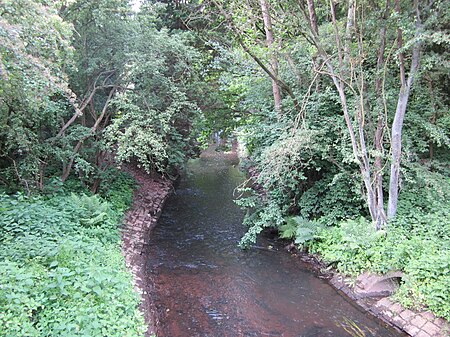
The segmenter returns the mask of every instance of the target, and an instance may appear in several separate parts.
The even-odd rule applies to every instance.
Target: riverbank
[[[180,179],[176,192],[164,206],[164,211],[147,242],[146,266],[151,284],[151,299],[157,309],[154,322],[158,336],[222,336],[226,337],[271,335],[276,336],[324,336],[343,337],[348,335],[345,329],[351,329],[351,322],[356,322],[368,336],[398,337],[404,335],[387,328],[377,320],[373,320],[337,293],[325,282],[303,267],[303,263],[282,252],[274,253],[273,249],[259,249],[243,250],[238,247],[238,243],[244,232],[242,224],[243,212],[233,201],[234,190],[245,181],[245,176],[237,169],[237,161],[231,151],[224,153],[211,148],[199,158],[188,163],[185,175]],[[269,247],[271,243],[260,242],[261,246]]]
[[[166,307],[171,311],[164,312],[162,318],[164,318],[160,323],[154,302],[150,299],[149,294],[152,290],[153,285],[148,282],[149,278],[146,274],[146,262],[148,254],[148,241],[150,233],[156,224],[165,202],[171,191],[171,182],[157,177],[150,177],[141,171],[134,168],[127,168],[128,172],[132,174],[139,183],[139,187],[135,192],[133,207],[129,210],[123,234],[123,250],[126,257],[127,265],[130,269],[134,277],[135,286],[141,295],[142,299],[141,309],[145,316],[148,327],[147,336],[151,336],[156,330],[158,324],[167,320],[169,313],[176,312],[170,307],[179,305],[177,297],[171,305]],[[321,262],[316,256],[304,254],[300,252],[292,252],[303,261],[308,263],[323,277],[328,278],[331,285],[340,292],[346,295],[355,303],[368,312],[392,326],[413,336],[424,337],[440,337],[447,336],[448,324],[445,320],[436,317],[428,311],[417,312],[407,309],[392,301],[388,297],[364,298],[357,294],[350,285],[353,281],[340,274],[335,270],[330,271],[327,265]],[[227,153],[217,153],[212,147],[202,153],[202,158],[234,158],[235,150]]]
[[[146,174],[143,170],[127,164],[124,170],[133,176],[136,181],[138,186],[134,192],[132,207],[127,212],[122,233],[122,250],[125,257],[127,267],[131,272],[133,276],[134,287],[141,297],[140,311],[144,314],[147,329],[146,336],[153,336],[156,330],[155,323],[155,309],[149,296],[150,290],[152,285],[147,281],[146,272],[147,241],[152,230],[156,224],[166,200],[173,189],[171,181],[156,175],[152,176]]]
[[[291,253],[310,265],[312,269],[322,277],[328,279],[329,283],[338,291],[368,312],[383,321],[389,325],[414,337],[446,337],[450,335],[450,325],[445,319],[437,317],[434,314],[427,310],[418,311],[405,308],[389,296],[377,296],[371,297],[367,296],[363,296],[355,291],[355,279],[347,276],[334,269],[330,269],[321,259],[320,256],[305,253],[290,249]]]

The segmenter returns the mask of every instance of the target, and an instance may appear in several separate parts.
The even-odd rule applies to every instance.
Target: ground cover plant
[[[143,316],[138,310],[139,297],[133,289],[131,275],[126,269],[121,250],[119,230],[123,214],[131,199],[132,185],[123,183],[131,180],[125,177],[120,180],[121,190],[115,189],[113,184],[106,198],[83,191],[74,192],[66,191],[44,195],[27,196],[20,193],[11,196],[1,193],[0,198],[0,241],[2,248],[0,252],[0,305],[2,309],[0,316],[0,336],[141,336],[145,330]]]
[[[212,134],[237,137],[253,176],[241,189],[237,203],[247,211],[244,223],[249,229],[240,242],[243,248],[254,243],[262,229],[270,227],[302,248],[315,252],[342,272],[353,276],[366,270],[381,272],[401,269],[406,275],[396,298],[407,306],[423,306],[449,319],[449,232],[450,192],[449,35],[450,7],[442,0],[363,0],[359,1],[199,0],[174,1],[82,0],[53,1],[37,0],[4,0],[0,2],[0,188],[5,191],[0,197],[1,291],[9,295],[0,299],[7,310],[0,315],[11,336],[29,330],[29,335],[101,333],[113,336],[120,328],[127,333],[140,331],[135,299],[119,253],[117,225],[132,196],[128,178],[117,177],[116,167],[123,162],[132,162],[149,172],[175,177],[185,162],[210,141]],[[88,307],[97,307],[112,323],[97,326]],[[62,316],[74,317],[64,327],[55,324]]]

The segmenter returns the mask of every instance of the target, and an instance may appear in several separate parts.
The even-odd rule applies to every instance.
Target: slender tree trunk
[[[383,182],[383,170],[382,157],[384,152],[383,141],[383,136],[386,125],[385,121],[384,110],[383,83],[381,72],[383,71],[386,61],[384,56],[386,45],[386,22],[390,9],[390,0],[386,0],[385,10],[382,17],[382,25],[380,29],[380,46],[377,55],[377,74],[375,84],[375,91],[377,95],[378,105],[377,123],[374,140],[376,153],[374,161],[374,186],[376,197],[376,224],[378,229],[381,229],[384,224],[386,223],[387,219],[384,207]]]
[[[402,149],[402,131],[404,119],[412,85],[420,66],[421,46],[421,42],[416,42],[413,48],[411,63],[409,74],[406,80],[404,59],[404,55],[401,51],[399,54],[401,88],[400,89],[398,101],[391,132],[391,169],[389,189],[389,196],[387,217],[391,219],[396,216],[398,202],[399,188],[400,165]],[[416,38],[421,32],[422,24],[421,24],[418,0],[414,0],[414,5],[416,12]],[[399,27],[397,40],[399,49],[403,48],[402,32]],[[396,10],[400,13],[400,7],[399,0],[396,0]]]
[[[338,50],[339,70],[336,70],[331,62],[329,57],[321,43],[317,30],[314,26],[315,14],[314,1],[310,0],[308,4],[309,20],[311,29],[318,52],[328,69],[328,74],[331,78],[339,95],[340,100],[345,122],[348,130],[351,142],[352,150],[355,160],[359,167],[366,193],[366,202],[371,218],[375,223],[376,215],[376,198],[371,179],[371,171],[365,139],[364,130],[364,107],[361,102],[357,115],[358,128],[356,133],[349,111],[347,96],[345,89],[345,81],[344,76],[348,75],[350,59],[344,52],[350,50],[351,35],[350,31],[354,26],[355,8],[353,0],[349,0],[348,17],[352,21],[347,26],[347,30],[345,36],[344,45],[342,45],[341,35],[336,18],[336,10],[334,1],[330,0],[330,11],[335,34],[336,45]]]
[[[255,61],[258,65],[271,79],[277,83],[279,88],[290,96],[294,104],[295,109],[302,114],[301,106],[292,89],[289,85],[280,78],[274,74],[272,70],[267,67],[264,63],[250,48],[241,37],[242,33],[236,26],[230,14],[216,1],[212,0],[212,2],[215,6],[219,8],[221,12],[226,19],[230,25],[230,27],[234,34],[238,42],[246,53]]]
[[[312,33],[316,36],[320,35],[319,34],[317,19],[317,17],[315,9],[314,0],[307,0],[308,11],[309,15],[309,19],[312,30]]]
[[[104,173],[108,167],[108,165],[105,159],[106,155],[106,151],[98,150],[96,154],[96,161],[95,163],[97,167],[99,172]],[[102,180],[100,176],[93,180],[94,181],[90,189],[91,193],[97,193],[101,184]]]
[[[289,52],[286,52],[284,55],[292,71],[295,75],[297,79],[298,83],[298,84],[301,88],[302,83],[303,83],[301,75],[296,66],[294,60]]]
[[[315,7],[314,0],[307,0],[308,16],[310,24],[311,30],[312,35],[314,40],[319,39],[319,35],[318,22]],[[318,69],[320,67],[319,64],[318,60],[317,55],[316,55],[312,57],[313,65],[314,63],[314,68]],[[320,79],[319,77],[316,81],[316,86],[315,90],[318,94],[320,91]]]
[[[262,12],[266,37],[266,41],[268,49],[271,54],[271,59],[270,63],[271,65],[272,71],[275,77],[278,77],[278,60],[275,52],[274,51],[274,41],[271,16],[270,18],[269,6],[266,0],[260,0],[260,4]],[[273,92],[275,109],[278,114],[281,114],[282,104],[281,90],[280,89],[277,81],[272,78],[272,90]]]
[[[98,89],[109,87],[107,86],[101,85],[103,86],[97,86],[97,83],[101,76],[102,76],[106,75],[106,79],[110,78],[115,72],[115,70],[110,70],[112,71],[106,71],[99,74],[94,82],[92,91],[91,91],[89,95],[82,103],[80,107],[79,107],[75,104],[73,104],[75,111],[74,115],[64,124],[58,133],[56,137],[61,137],[64,133],[66,129],[70,127],[70,125],[74,123],[78,117],[82,116],[83,114],[84,109],[91,103]]]
[[[356,7],[355,0],[348,0],[348,5],[347,18],[345,35],[344,52],[343,50],[344,60],[344,64],[349,64],[348,60],[350,59],[350,46],[352,38],[352,33],[355,28],[354,29],[355,23],[355,15]]]

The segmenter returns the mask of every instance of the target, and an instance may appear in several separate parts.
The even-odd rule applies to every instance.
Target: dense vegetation
[[[73,186],[43,195],[27,196],[21,193],[11,196],[0,194],[0,240],[2,247],[0,254],[0,305],[2,309],[0,316],[0,336],[135,336],[144,334],[145,328],[142,314],[137,309],[139,299],[132,287],[131,276],[125,267],[118,228],[124,211],[131,201],[134,180],[120,174],[105,196],[101,197],[79,187],[76,194]]]
[[[302,248],[319,253],[322,258],[345,274],[356,275],[366,270],[381,272],[400,269],[406,273],[397,297],[405,306],[427,307],[441,317],[450,318],[450,291],[448,287],[450,263],[450,238],[449,121],[448,105],[449,9],[440,1],[266,1],[212,1],[200,9],[204,14],[202,23],[214,31],[220,30],[234,42],[230,45],[214,34],[216,59],[226,70],[220,74],[220,90],[229,106],[242,112],[235,117],[238,138],[248,152],[254,186],[247,184],[241,188],[242,196],[237,203],[248,210],[245,222],[250,228],[240,243],[244,246],[255,242],[258,233],[267,227],[277,228],[282,237],[293,240]]]
[[[1,324],[8,322],[6,335],[19,334],[22,328],[36,335],[55,335],[57,330],[77,334],[92,334],[105,328],[103,335],[138,334],[142,323],[119,250],[117,227],[130,195],[129,184],[119,179],[115,166],[129,160],[148,170],[172,177],[215,131],[236,135],[248,158],[246,165],[253,167],[252,183],[241,187],[243,197],[236,201],[248,211],[245,221],[249,228],[241,243],[249,246],[265,227],[277,228],[282,237],[294,240],[300,247],[317,253],[344,273],[355,275],[365,270],[380,272],[396,269],[405,271],[404,283],[396,296],[406,306],[426,306],[440,316],[450,319],[449,266],[450,262],[449,99],[449,8],[443,0],[284,1],[268,0],[141,1],[140,11],[134,11],[128,0],[90,1],[3,0],[0,4],[0,182],[2,190],[0,208],[1,280],[2,306],[9,309],[0,315]],[[89,317],[104,318],[98,327]],[[59,315],[80,320],[58,320]]]

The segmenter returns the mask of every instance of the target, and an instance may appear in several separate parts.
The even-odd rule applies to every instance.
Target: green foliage
[[[132,202],[133,192],[136,186],[136,183],[133,177],[127,173],[120,171],[116,169],[112,169],[107,171],[108,175],[105,178],[106,183],[101,185],[101,189],[97,192],[111,204],[113,209],[115,209],[119,212],[123,212],[129,208]]]
[[[2,308],[0,315],[0,336],[84,336],[88,335],[103,336],[138,336],[144,333],[143,317],[136,308],[140,300],[132,288],[131,275],[126,271],[119,241],[118,225],[124,209],[114,209],[112,204],[95,195],[73,194],[59,194],[47,197],[27,197],[21,194],[12,197],[4,194],[0,195],[0,242],[2,246],[0,253],[0,304]],[[128,194],[123,200],[130,198],[130,190],[116,193],[115,199],[121,193]]]
[[[298,215],[293,217],[288,217],[286,220],[286,224],[280,226],[280,237],[286,239],[294,239],[294,242],[300,246],[300,247],[307,246],[308,242],[316,239],[319,232],[323,227],[323,226],[320,222],[306,220]]]
[[[252,162],[259,173],[254,179],[255,184],[265,190],[263,196],[256,194],[246,195],[237,203],[248,210],[245,222],[250,228],[251,234],[245,236],[243,241],[254,241],[263,227],[273,227],[283,230],[279,227],[287,224],[285,219],[299,214],[304,219],[329,225],[338,223],[342,219],[364,215],[364,201],[361,197],[356,171],[340,172],[336,160],[343,161],[348,147],[332,133],[337,129],[335,117],[316,118],[318,111],[313,110],[306,123],[310,123],[310,127],[291,129],[291,122],[274,122],[270,116],[265,120],[252,121],[240,128],[239,136],[241,141],[250,146],[252,153]],[[333,98],[328,92],[315,97],[323,115],[329,101]],[[304,227],[299,227],[298,243],[304,244],[313,234]],[[330,116],[333,112],[332,108],[328,107]]]
[[[11,184],[13,189],[19,186],[29,189],[37,187],[43,165],[55,155],[55,151],[51,145],[50,140],[67,110],[69,102],[74,100],[74,95],[68,87],[68,82],[65,70],[71,66],[73,48],[70,45],[71,25],[65,22],[58,16],[56,3],[49,3],[45,5],[38,1],[24,0],[8,0],[0,2],[0,172],[2,184]]]
[[[76,177],[96,192],[104,180],[108,179],[110,168],[120,161],[136,160],[148,171],[157,171],[170,175],[182,167],[186,159],[196,152],[196,139],[202,131],[193,127],[200,127],[201,113],[200,108],[209,96],[206,82],[202,79],[201,68],[210,61],[195,44],[199,41],[190,33],[170,31],[162,26],[161,16],[163,12],[158,4],[145,3],[139,13],[133,13],[128,0],[97,1],[75,0],[67,3],[22,0],[2,2],[0,6],[0,124],[0,160],[1,184],[8,186],[11,192],[23,187],[29,192],[36,189],[45,190],[47,182],[58,175],[63,180]]]
[[[376,231],[373,225],[363,218],[355,220],[348,220],[341,222],[338,226],[324,229],[318,234],[318,242],[311,244],[311,251],[319,253],[324,260],[330,263],[335,263],[338,270],[354,275],[366,270],[373,270],[373,259],[377,252],[373,249],[377,244],[378,240],[382,240],[385,234],[383,231]]]
[[[256,242],[257,235],[261,233],[264,228],[276,227],[281,226],[284,222],[283,216],[281,211],[277,205],[273,203],[269,203],[264,206],[259,208],[253,212],[249,212],[245,218],[243,224],[249,227],[247,231],[241,240],[239,245],[243,248],[245,248],[252,244]]]
[[[319,180],[310,188],[301,195],[298,202],[299,212],[303,217],[310,219],[315,219],[324,224],[331,225],[339,223],[342,219],[351,218],[355,218],[366,214],[364,203],[359,194],[359,184],[356,183],[356,179],[345,173],[339,173],[333,176],[329,175]]]
[[[261,14],[260,4],[235,1],[215,1],[210,11],[220,6],[219,18],[228,16],[229,34],[237,37],[228,54],[222,51],[219,57],[235,60],[221,76],[222,82],[232,92],[238,87],[236,99],[229,104],[245,111],[239,124],[238,137],[250,155],[253,193],[250,185],[237,203],[248,212],[244,223],[250,228],[240,244],[250,244],[265,227],[278,228],[280,235],[316,252],[343,272],[354,275],[367,270],[385,272],[395,269],[404,271],[406,276],[398,296],[401,302],[410,306],[417,303],[448,319],[450,304],[448,287],[449,261],[449,164],[448,64],[448,34],[446,25],[450,11],[440,0],[428,7],[421,3],[418,8],[423,26],[417,32],[410,2],[399,0],[399,13],[390,3],[383,23],[384,3],[365,3],[364,16],[357,6],[355,21],[350,24],[345,2],[335,7],[336,26],[330,21],[330,7],[323,2],[314,2],[318,32],[317,36],[309,35],[314,28],[307,18],[289,13],[305,11],[300,2],[271,1],[269,9],[275,48],[267,47],[265,32],[256,25],[253,18]],[[409,98],[404,122],[397,217],[379,232],[368,219],[367,187],[360,182],[369,175],[368,183],[375,187],[374,171],[384,176],[378,187],[387,204],[392,138],[390,134],[400,90],[398,55],[403,54],[406,69],[411,66],[412,50],[419,40],[422,44],[420,66]],[[272,70],[274,57],[277,61],[277,76],[282,92],[282,112],[275,113],[271,84],[267,69]],[[344,102],[338,97],[335,83],[342,80]],[[386,47],[380,56],[379,48],[385,28]],[[354,130],[356,146],[352,150],[349,128]],[[359,160],[370,169],[363,174],[357,166]],[[397,50],[398,31],[402,32],[403,46]],[[341,47],[335,40],[337,30],[341,37]],[[344,123],[343,108],[348,108],[349,114]],[[382,146],[376,146],[378,135]],[[296,107],[291,96],[299,101]],[[354,35],[351,26],[360,33]],[[367,160],[362,156],[367,148]],[[381,166],[377,167],[377,159],[381,159]],[[381,134],[375,131],[382,126]]]
[[[448,202],[434,199],[433,211],[411,206],[409,201],[402,200],[411,207],[406,209],[401,205],[401,211],[395,221],[390,224],[386,231],[375,231],[374,226],[363,219],[342,222],[339,226],[323,229],[319,234],[317,240],[310,245],[311,250],[320,254],[325,261],[335,264],[339,271],[349,274],[356,275],[367,270],[382,273],[392,270],[400,270],[405,272],[404,282],[395,296],[401,303],[408,307],[426,306],[439,316],[450,319],[450,293],[448,289],[450,262],[450,215]]]

